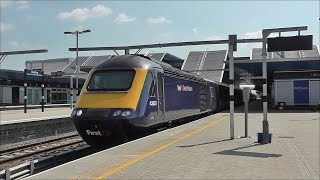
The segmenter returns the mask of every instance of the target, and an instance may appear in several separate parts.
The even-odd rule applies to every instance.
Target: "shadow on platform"
[[[288,120],[291,121],[319,121],[320,119],[320,117],[318,118],[305,120],[301,120],[295,119],[297,120]]]
[[[240,151],[236,151],[238,150],[247,148],[251,147],[260,146],[264,144],[254,143],[254,144],[250,144],[245,146],[241,146],[241,147],[228,150],[225,150],[220,152],[212,153],[215,154],[225,155],[240,156],[254,157],[261,158],[279,157],[283,156],[281,154],[277,154],[263,153],[256,152]]]
[[[215,141],[203,143],[198,144],[188,145],[177,146],[177,147],[186,148],[191,147],[204,145],[217,143],[226,141],[230,141],[232,139],[225,139],[221,140]]]

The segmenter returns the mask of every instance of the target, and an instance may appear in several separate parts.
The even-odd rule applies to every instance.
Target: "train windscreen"
[[[88,85],[87,88],[88,91],[126,91],[130,89],[134,78],[135,72],[134,70],[109,70],[107,71],[95,71],[92,75]]]

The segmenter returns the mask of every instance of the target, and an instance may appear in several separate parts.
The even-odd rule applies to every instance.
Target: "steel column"
[[[263,36],[262,41],[262,77],[264,82],[263,85],[263,98],[262,96],[263,104],[263,143],[265,144],[269,143],[269,124],[267,120],[267,51],[266,47],[267,41],[267,37],[269,36],[270,32],[266,30],[263,30],[262,35]]]
[[[42,100],[41,103],[42,107],[41,105],[42,109],[42,112],[44,112],[44,84],[42,84],[41,87]]]
[[[74,77],[70,76],[70,108],[73,109],[73,99],[74,101],[73,94],[73,78]]]
[[[76,89],[77,91],[76,96],[76,100],[78,99],[79,93],[79,86],[78,82],[79,84],[78,77],[79,72],[78,61],[78,55],[79,49],[78,51],[79,39],[79,31],[76,31],[76,43],[77,47],[76,56]]]
[[[26,69],[24,69],[24,113],[27,113],[27,82]]]
[[[233,53],[235,41],[235,35],[229,35],[229,47],[228,51],[229,63],[229,74],[230,84],[229,89],[230,99],[230,139],[234,139],[234,60]]]

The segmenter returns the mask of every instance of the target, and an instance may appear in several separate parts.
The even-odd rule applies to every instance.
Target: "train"
[[[120,55],[109,59],[93,68],[89,73],[80,94],[75,107],[70,117],[74,124],[77,131],[87,144],[94,146],[100,146],[105,145],[119,141],[124,141],[135,134],[149,131],[185,118],[199,115],[210,114],[223,110],[229,107],[229,86],[222,83],[207,80],[196,74],[177,69],[166,63],[158,61],[147,56],[139,55]],[[235,89],[235,105],[242,103],[242,91],[239,89]]]

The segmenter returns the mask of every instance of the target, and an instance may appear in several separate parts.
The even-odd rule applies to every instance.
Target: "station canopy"
[[[167,63],[176,68],[191,72],[199,75],[208,80],[219,82],[227,83],[228,75],[228,71],[223,70],[228,68],[228,58],[226,50],[218,50],[216,51],[191,51],[188,55],[187,59],[185,60],[168,53],[149,53],[148,56],[157,60]],[[320,56],[318,47],[314,45],[312,50],[291,51],[277,52],[268,52],[267,57],[267,68],[269,78],[274,72],[285,71],[296,71],[319,70],[320,64]],[[50,74],[53,72],[62,71],[67,74],[76,74],[76,58],[59,58],[57,59],[38,60],[26,61],[26,69],[44,69],[44,74]],[[253,48],[250,57],[235,57],[235,80],[244,74],[251,76],[262,76],[262,58],[261,56],[262,52],[261,48]],[[80,67],[80,78],[86,78],[87,74],[92,68],[116,55],[105,55],[103,56],[82,56],[78,57],[78,64]]]
[[[157,60],[160,61],[164,62],[171,65],[172,66],[176,68],[181,69],[181,68],[183,64],[184,60],[180,58],[169,53],[162,52],[164,53],[152,53],[148,54],[148,56]]]
[[[227,57],[227,51],[225,50],[221,50],[217,51],[191,51],[189,54],[182,67],[182,70],[189,71],[191,72],[199,75],[205,79],[212,80],[210,81],[222,82],[222,79],[224,71],[223,70],[225,66],[225,62]],[[196,71],[199,70],[201,71]]]
[[[44,73],[49,75],[53,72],[62,71],[64,74],[69,75],[75,75],[76,73],[76,66],[77,62],[79,67],[80,65],[79,78],[86,78],[88,72],[94,67],[102,63],[115,56],[116,55],[105,55],[101,56],[80,56],[76,59],[77,58],[59,58],[55,59],[35,60],[31,60],[26,62],[26,69],[42,69],[43,67]],[[167,53],[150,53],[147,55],[159,61],[161,61],[167,63],[176,68],[180,69],[184,61],[184,60],[171,54]]]
[[[312,50],[289,51],[279,52],[267,52],[267,66],[268,76],[272,75],[273,72],[280,71],[298,71],[315,70],[319,70],[320,64],[320,58],[318,46],[314,45]],[[252,74],[254,76],[262,76],[262,48],[253,48],[252,51],[251,56],[249,60],[241,60],[235,61],[235,67],[245,70]]]
[[[26,61],[26,69],[34,70],[35,69],[43,69],[44,73],[49,75],[52,73],[50,72],[62,71],[72,60],[72,58],[58,58],[56,59],[36,60],[32,60]]]

